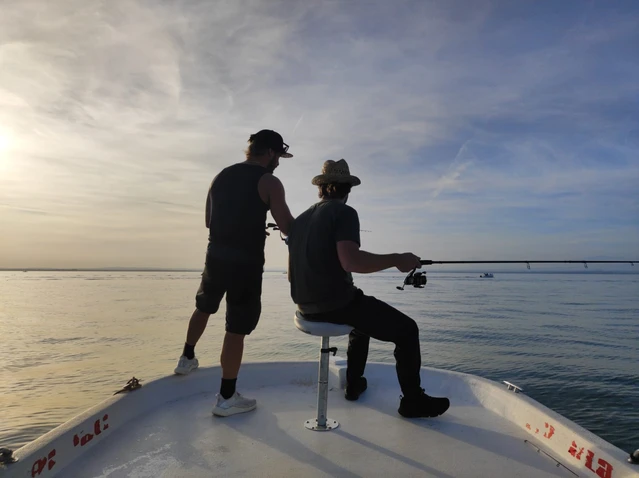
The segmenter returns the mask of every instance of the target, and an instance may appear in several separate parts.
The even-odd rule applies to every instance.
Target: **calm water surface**
[[[390,303],[415,319],[420,327],[423,365],[471,373],[494,380],[508,380],[522,387],[528,395],[628,452],[639,447],[639,275],[586,273],[572,274],[514,273],[495,274],[495,279],[479,279],[479,273],[430,272],[426,289],[397,291],[404,275],[384,273],[356,277],[356,283],[366,292]],[[124,385],[132,375],[148,381],[171,373],[181,352],[200,273],[116,272],[0,272],[0,363],[4,372],[0,387],[0,445],[16,449],[105,398]],[[290,301],[287,278],[280,272],[265,273],[262,318],[256,331],[246,340],[245,361],[294,360],[317,360],[317,340],[297,332],[292,323],[293,305]],[[212,319],[196,351],[203,366],[217,365],[224,329],[223,308]],[[392,346],[372,341],[369,360],[393,363]],[[346,338],[332,340],[345,357]]]

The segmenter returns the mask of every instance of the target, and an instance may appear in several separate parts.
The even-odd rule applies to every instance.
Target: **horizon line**
[[[610,269],[606,270],[590,268],[583,268],[576,270],[570,270],[563,268],[555,268],[558,266],[551,266],[551,268],[543,270],[536,270],[523,268],[520,270],[501,270],[486,268],[466,269],[455,269],[454,267],[449,270],[445,270],[443,265],[431,265],[427,266],[430,270],[423,266],[420,270],[426,272],[444,273],[448,272],[453,273],[466,273],[489,272],[502,274],[517,273],[565,273],[569,274],[600,273],[614,273],[639,274],[639,270],[628,269],[621,270],[621,265],[617,264],[612,266],[614,270]],[[0,267],[0,272],[202,272],[202,269],[190,268],[141,267],[109,267],[99,268],[95,267],[85,268],[4,268]],[[287,272],[287,267],[265,267],[263,272]],[[383,270],[375,273],[376,274],[382,273],[405,274],[397,270]],[[438,267],[438,270],[432,270],[433,267]],[[369,274],[356,274],[359,275],[371,275]]]

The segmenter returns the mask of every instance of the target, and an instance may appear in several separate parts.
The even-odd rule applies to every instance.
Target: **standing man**
[[[363,375],[367,358],[370,338],[394,343],[397,375],[403,395],[397,412],[404,417],[434,417],[442,414],[450,407],[449,398],[430,397],[420,386],[421,359],[418,327],[414,320],[382,301],[366,295],[354,285],[351,273],[371,273],[394,267],[404,273],[421,266],[420,258],[411,253],[379,255],[360,250],[359,218],[356,210],[346,204],[351,188],[360,184],[359,178],[351,175],[346,161],[342,159],[336,162],[331,160],[324,162],[322,174],[313,178],[312,184],[318,186],[320,200],[295,219],[288,237],[289,255],[289,275],[292,299],[307,320],[349,325],[355,329],[350,333],[347,355],[347,382],[345,399],[356,400],[367,387],[367,381]]]
[[[226,330],[220,359],[222,371],[221,387],[212,413],[217,416],[226,416],[250,411],[256,408],[256,400],[244,397],[236,391],[236,383],[242,359],[245,336],[254,331],[260,316],[263,267],[265,261],[264,250],[266,235],[266,215],[269,210],[281,231],[287,236],[293,218],[285,200],[285,194],[282,182],[272,174],[279,164],[279,159],[292,157],[281,135],[271,130],[262,130],[250,136],[245,161],[226,167],[213,180],[207,196],[205,216],[206,226],[209,230],[209,240],[202,278],[196,297],[196,308],[190,320],[183,352],[175,369],[176,374],[186,375],[199,366],[198,360],[193,349],[204,332],[210,315],[216,313],[222,298],[226,294]]]

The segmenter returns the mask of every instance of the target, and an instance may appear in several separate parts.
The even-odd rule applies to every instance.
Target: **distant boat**
[[[483,274],[479,276],[482,278],[492,278],[494,277],[492,273],[483,273]]]

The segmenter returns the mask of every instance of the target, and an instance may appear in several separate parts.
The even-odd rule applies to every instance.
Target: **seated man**
[[[448,398],[430,397],[420,386],[421,359],[418,327],[414,320],[387,304],[371,296],[366,295],[354,285],[351,273],[372,273],[396,266],[401,272],[407,272],[416,267],[421,267],[420,258],[410,253],[379,255],[360,250],[359,220],[357,212],[346,203],[351,187],[361,183],[357,177],[351,175],[346,161],[342,159],[336,162],[331,160],[325,162],[321,175],[315,177],[311,183],[318,186],[321,200],[296,218],[291,227],[288,239],[289,253],[289,275],[292,299],[307,320],[344,324],[355,327],[350,334],[347,355],[347,374],[346,399],[356,401],[368,385],[363,375],[367,358],[370,338],[394,343],[397,375],[403,395],[397,412],[404,417],[434,417],[442,414],[450,407]]]

